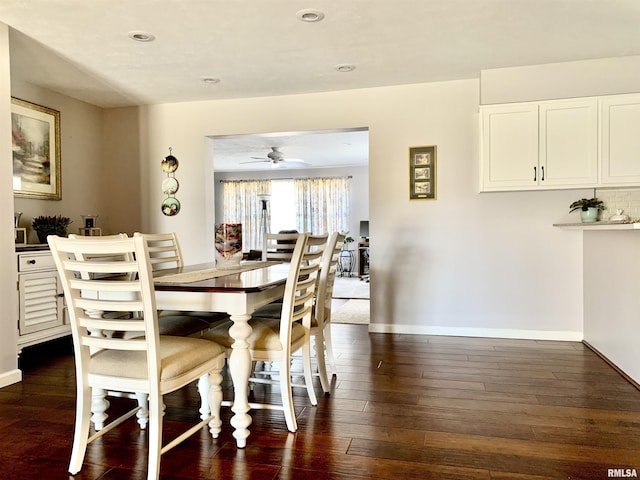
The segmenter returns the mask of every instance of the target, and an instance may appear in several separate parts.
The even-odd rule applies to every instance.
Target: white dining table
[[[157,308],[163,310],[227,312],[233,324],[229,332],[234,341],[228,364],[234,391],[232,410],[234,414],[231,420],[234,431],[233,435],[239,448],[246,446],[251,420],[248,398],[248,387],[252,360],[247,341],[251,331],[248,321],[256,309],[273,301],[282,298],[290,265],[277,262],[245,262],[236,270],[216,270],[214,263],[208,263],[163,270],[154,272]]]

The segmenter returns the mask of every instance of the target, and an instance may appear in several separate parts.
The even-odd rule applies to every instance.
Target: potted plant
[[[355,267],[355,255],[354,251],[349,248],[351,243],[355,241],[354,238],[349,235],[349,231],[345,231],[347,232],[342,232],[345,236],[340,254],[338,260],[338,276],[349,276],[350,278],[354,265]]]
[[[347,232],[343,232],[343,233],[345,236],[343,243],[343,250],[349,250],[349,244],[355,241],[354,238],[349,235],[349,231],[345,231]]]
[[[603,202],[594,197],[594,198],[587,199],[583,198],[574,202],[570,205],[570,213],[576,210],[580,210],[581,221],[584,223],[596,222],[598,219],[599,212],[604,209]]]
[[[50,235],[67,236],[67,229],[70,223],[72,223],[71,218],[58,215],[56,216],[39,216],[34,218],[32,222],[32,226],[38,237],[40,243],[47,243],[47,236]]]

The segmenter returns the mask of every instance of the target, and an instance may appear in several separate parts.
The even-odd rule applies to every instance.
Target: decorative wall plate
[[[171,195],[175,194],[178,191],[179,187],[179,182],[173,177],[168,177],[162,181],[162,191],[164,194]]]
[[[163,202],[161,208],[163,214],[167,216],[173,216],[179,213],[181,207],[180,203],[177,198],[173,197],[167,197]]]
[[[179,163],[177,158],[173,155],[169,155],[163,160],[161,165],[163,172],[168,173],[172,173],[176,171],[178,167]]]

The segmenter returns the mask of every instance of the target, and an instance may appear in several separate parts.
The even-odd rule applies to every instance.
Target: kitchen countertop
[[[573,230],[582,230],[586,231],[591,230],[633,230],[640,229],[640,222],[629,223],[616,222],[598,221],[600,222],[584,223],[563,223],[553,224],[554,227]]]

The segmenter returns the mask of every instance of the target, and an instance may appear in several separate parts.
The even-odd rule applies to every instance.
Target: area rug
[[[357,324],[370,324],[370,301],[363,299],[351,299],[334,308],[332,312],[332,323]]]
[[[361,281],[359,277],[336,277],[335,279],[333,291],[333,298],[352,299],[352,298],[361,299],[370,299],[370,284],[364,281]]]

